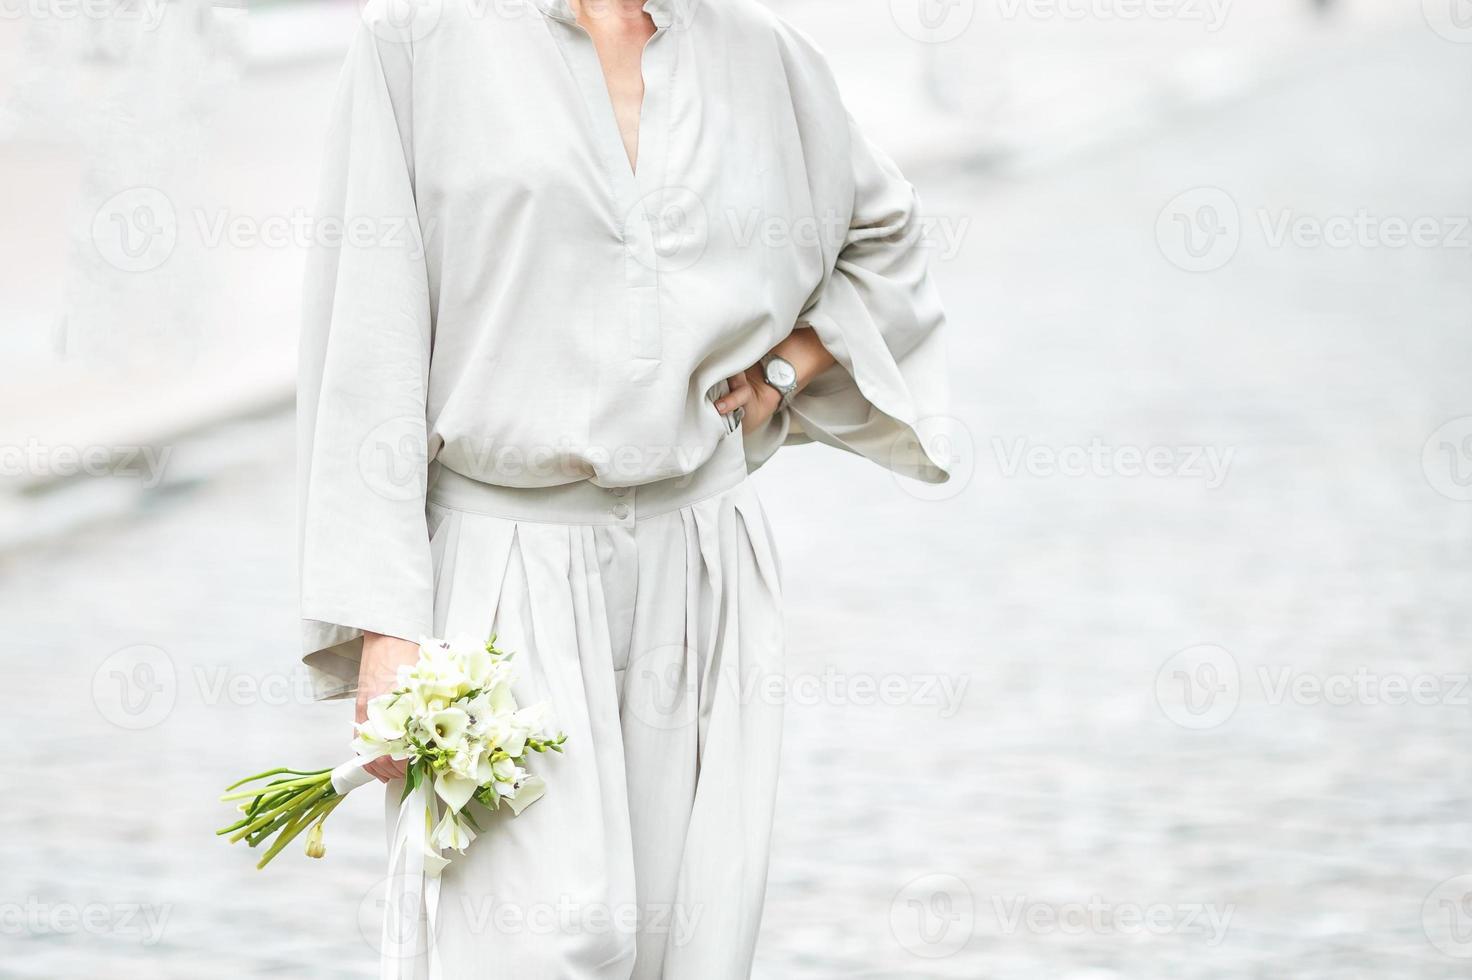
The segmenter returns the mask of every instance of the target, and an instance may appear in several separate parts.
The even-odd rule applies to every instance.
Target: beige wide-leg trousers
[[[450,980],[713,980],[748,977],[763,903],[781,732],[781,700],[770,695],[783,674],[778,561],[761,507],[746,474],[739,433],[730,436],[714,458],[690,477],[615,491],[584,483],[538,491],[491,487],[443,470],[430,491],[432,549],[437,572],[436,635],[491,637],[520,663],[519,703],[548,699],[567,740],[565,754],[534,756],[532,766],[546,780],[546,795],[518,817],[474,811],[484,831],[443,873],[434,930],[438,974]],[[400,786],[391,784],[387,799],[390,825],[397,812]]]

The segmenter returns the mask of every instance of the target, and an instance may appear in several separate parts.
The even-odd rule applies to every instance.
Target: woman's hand
[[[754,432],[765,426],[782,407],[782,395],[766,381],[764,370],[760,362],[727,380],[731,391],[716,402],[717,411],[724,416],[743,408],[742,432]],[[797,390],[801,390],[818,375],[836,363],[811,327],[799,324],[788,337],[771,350],[771,354],[782,357],[792,364],[797,376]]]
[[[413,665],[419,658],[418,644],[395,637],[365,632],[359,672],[355,721],[361,724],[366,718],[366,706],[373,698],[394,689],[399,665]],[[393,760],[385,756],[365,765],[364,770],[384,782],[405,777],[407,767],[405,762]]]
[[[716,408],[721,415],[725,416],[739,409],[743,409],[742,422],[743,432],[756,431],[766,424],[781,407],[781,394],[766,382],[762,366],[758,364],[728,379],[730,392],[716,402]]]

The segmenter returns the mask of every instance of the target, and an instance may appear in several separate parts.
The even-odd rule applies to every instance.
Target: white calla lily
[[[469,715],[463,710],[454,706],[435,711],[425,719],[424,729],[429,738],[438,746],[449,749],[457,749],[463,744],[469,725]]]
[[[525,809],[544,795],[546,788],[544,781],[540,777],[533,775],[528,775],[522,782],[520,787],[514,796],[507,798],[506,802],[512,811],[514,815],[520,815]]]
[[[490,701],[493,712],[498,715],[509,715],[517,711],[517,704],[508,679],[502,678],[490,688]]]
[[[374,736],[386,742],[403,738],[412,715],[413,706],[410,698],[403,694],[392,693],[371,699],[366,708],[366,725],[370,726]]]
[[[443,849],[452,849],[462,853],[475,838],[473,830],[460,819],[455,811],[447,810],[434,830],[431,839],[434,846]]]
[[[480,785],[477,779],[460,775],[451,770],[434,775],[434,789],[436,794],[452,812],[458,813],[469,801]]]

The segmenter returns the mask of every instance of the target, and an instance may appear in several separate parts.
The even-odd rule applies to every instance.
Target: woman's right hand
[[[361,723],[366,720],[366,705],[375,697],[395,689],[398,666],[415,664],[419,657],[419,644],[396,637],[365,632],[359,671],[355,721]],[[392,760],[385,755],[364,766],[365,771],[384,782],[405,777],[407,767],[405,762]]]

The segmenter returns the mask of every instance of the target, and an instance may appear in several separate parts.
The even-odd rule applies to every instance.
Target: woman
[[[308,282],[300,391],[305,657],[322,697],[381,694],[422,636],[495,635],[522,663],[525,700],[549,699],[569,750],[539,763],[548,793],[519,819],[495,819],[442,878],[431,956],[444,977],[714,979],[748,974],[762,906],[778,759],[780,712],[759,685],[782,671],[778,572],[768,526],[747,475],[786,443],[815,441],[862,454],[906,475],[935,483],[946,478],[913,429],[942,406],[941,308],[925,272],[914,193],[890,162],[854,131],[820,54],[754,0],[540,0],[516,5],[468,0],[394,7],[372,0],[348,58],[330,130],[322,209],[343,232],[313,255]],[[403,774],[384,759],[369,768],[387,782]]]

